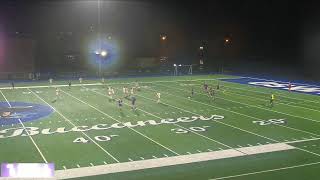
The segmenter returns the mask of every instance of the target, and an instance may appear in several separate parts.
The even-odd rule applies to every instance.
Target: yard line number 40
[[[113,137],[117,137],[119,135],[110,135],[108,136],[95,136],[94,138],[96,141],[103,142],[111,141]],[[79,137],[77,138],[72,142],[77,143],[88,143],[91,141],[83,137]]]

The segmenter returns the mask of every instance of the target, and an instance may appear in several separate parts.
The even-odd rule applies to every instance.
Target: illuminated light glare
[[[162,40],[166,40],[166,36],[162,36],[161,40],[162,38]]]
[[[183,65],[179,64],[180,67]]]
[[[106,51],[102,51],[101,54],[101,56],[105,57],[107,54],[107,52]]]
[[[174,64],[172,65],[175,67],[178,65]]]
[[[200,50],[203,50],[203,47],[201,45]]]
[[[95,54],[98,55],[101,53],[99,51],[95,51]]]

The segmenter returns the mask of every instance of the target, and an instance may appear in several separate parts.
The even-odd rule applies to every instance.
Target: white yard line
[[[70,124],[74,127],[76,127],[76,125],[67,118],[55,108],[47,102],[37,94],[32,91],[29,89],[27,89],[31,92],[42,101],[49,106],[56,112],[64,119]],[[114,160],[119,163],[120,161],[116,158],[110,153],[106,150],[93,139],[85,133],[81,131],[80,133],[81,133],[85,136],[103,151],[108,155]]]
[[[41,88],[48,88],[63,87],[69,87],[69,85],[54,85],[50,86],[46,85],[41,85],[43,86],[22,86],[18,87],[20,86],[15,87],[15,89],[26,89]],[[104,85],[101,83],[93,83],[91,84],[74,84],[71,86],[82,86],[84,85],[89,86],[100,85]],[[0,88],[0,90],[11,89],[13,88],[11,87],[4,87]]]
[[[38,146],[32,137],[29,133],[27,129],[26,131],[26,128],[20,118],[19,119],[18,118],[19,122],[22,126],[24,130],[27,134],[30,139],[37,150],[44,161],[45,163],[49,163],[48,162]],[[10,108],[11,107],[12,107],[10,103],[1,90],[0,91],[0,92],[6,101]]]
[[[61,91],[73,98],[83,103],[84,104],[85,104],[94,109],[102,114],[104,114],[106,116],[119,123],[123,123],[122,122],[118,120],[106,113],[99,109],[84,101],[74,96],[69,93],[66,92],[62,90]],[[142,133],[132,128],[128,127],[131,130],[142,136],[156,144],[173,153],[176,155],[180,155],[180,154],[174,151],[158,142],[149,137]]]
[[[293,137],[294,141],[289,141],[284,143],[290,144],[295,143],[305,142],[314,141],[320,140],[320,138],[314,138],[308,139],[298,140],[294,138]]]
[[[315,163],[299,164],[301,165],[290,166],[279,168],[266,170],[253,172],[249,173],[240,174],[236,175],[220,177],[211,179],[209,180],[218,180],[234,178],[239,177],[252,175],[265,173],[270,172],[280,171],[283,170],[292,169],[296,168],[309,166],[316,165],[320,164],[320,162],[313,162]]]
[[[64,170],[59,170],[55,172],[55,176],[57,179],[78,178],[76,177],[94,176],[99,175],[106,174],[139,170],[162,167],[185,164],[214,160],[244,156],[274,152],[285,151],[295,149],[295,147],[282,143],[275,143],[277,144],[272,144],[242,148],[238,148],[238,151],[232,149],[217,151],[200,153],[187,155],[183,155],[171,157],[167,157],[154,159],[143,160],[128,162],[106,165],[101,165],[93,167],[87,167],[79,168]],[[239,151],[244,151],[247,155],[242,154]]]
[[[176,124],[172,124],[186,130],[190,131],[192,133],[202,137],[209,140],[224,146],[229,148],[231,149],[234,148],[221,142],[206,136],[196,132],[192,130],[188,129],[183,126]],[[158,116],[142,109],[140,108],[136,108],[139,110],[143,112],[159,119],[165,119],[163,118]],[[92,93],[93,92],[100,95],[107,97],[109,97],[99,92],[93,91],[92,89]],[[127,103],[123,103],[126,104],[127,106],[131,106],[127,104]]]

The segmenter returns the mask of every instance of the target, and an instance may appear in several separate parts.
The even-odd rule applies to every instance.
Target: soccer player
[[[217,88],[218,91],[220,89],[220,85],[218,81]]]
[[[292,85],[291,82],[289,82],[288,87],[288,91],[291,92]]]
[[[138,90],[136,91],[140,91],[140,87],[138,81],[136,79],[135,84],[135,88]]]
[[[274,102],[275,98],[274,94],[271,94],[270,102],[270,106],[273,107],[274,106]]]
[[[208,85],[205,81],[203,87],[205,92],[207,93],[208,91]]]
[[[113,100],[113,96],[112,89],[111,87],[108,87],[108,96],[109,96],[111,100]]]
[[[49,81],[50,86],[52,86],[53,80],[54,79],[50,78]]]
[[[134,96],[134,87],[132,87],[130,92],[132,96],[133,94]]]
[[[55,91],[56,96],[55,100],[52,102],[56,102],[60,97],[59,98],[60,91],[57,87]]]
[[[127,87],[125,88],[126,92],[126,95],[129,96],[129,88]]]
[[[210,86],[209,92],[210,93],[208,93],[212,100],[216,99],[215,98],[215,92],[213,88],[211,87]]]
[[[15,86],[14,81],[11,81],[11,84],[13,90]]]
[[[192,86],[191,93],[191,97],[195,96],[194,95],[194,88]]]
[[[126,93],[126,87],[124,86],[122,89],[123,91],[124,97]]]
[[[161,94],[162,93],[158,92],[156,94],[157,99],[157,103],[160,103]]]
[[[111,91],[113,97],[115,94],[115,92],[113,88],[111,86]]]
[[[71,88],[71,81],[70,79],[68,83],[69,89]]]
[[[103,84],[104,82],[105,84],[105,78],[103,76],[101,80]]]
[[[79,81],[81,85],[82,84],[83,78],[81,77],[79,77]]]
[[[131,102],[132,108],[131,106],[132,110],[136,110],[135,103],[136,103],[136,99],[133,95],[131,98]]]
[[[123,103],[122,99],[118,99],[118,106],[121,111],[122,109]]]

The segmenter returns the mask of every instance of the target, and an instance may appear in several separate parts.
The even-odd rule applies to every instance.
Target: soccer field
[[[320,96],[224,81],[224,79],[240,78],[235,76],[215,75],[201,75],[195,76],[161,77],[110,79],[103,83],[99,80],[84,80],[81,85],[78,81],[72,81],[71,89],[65,81],[54,81],[51,87],[48,82],[18,83],[13,91],[7,84],[0,85],[0,105],[2,116],[0,120],[0,162],[55,162],[56,174],[57,179],[69,178],[98,179],[234,179],[318,179],[320,166]],[[132,110],[130,98],[124,98],[122,90],[123,86],[134,87],[136,79],[141,89],[135,92],[137,110]],[[111,101],[106,91],[110,85],[115,89],[115,99],[123,98],[123,107],[119,109],[117,101]],[[215,88],[219,82],[220,89],[215,91],[215,100],[208,96],[203,89],[204,82]],[[273,108],[268,104],[272,92],[276,98]],[[156,92],[161,92],[161,102],[157,103]],[[56,86],[60,89],[59,97],[55,102],[56,94]],[[195,95],[190,96],[192,87]]]

